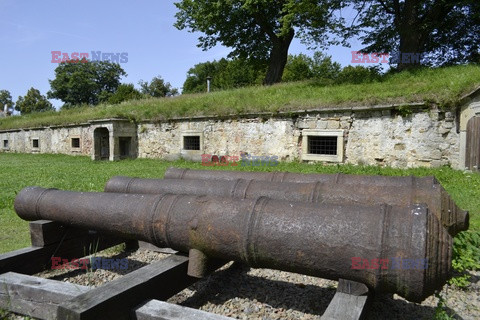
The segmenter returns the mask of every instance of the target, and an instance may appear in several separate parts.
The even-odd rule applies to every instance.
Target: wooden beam
[[[197,279],[187,276],[188,258],[180,255],[172,255],[172,256],[143,267],[111,282],[80,295],[67,302],[63,303],[59,308],[58,319],[78,320],[97,319],[130,319],[132,310],[137,306],[145,301],[153,298],[163,300],[167,299],[194,283]]]
[[[155,300],[150,300],[135,311],[135,320],[196,320],[200,319],[207,320],[231,320],[232,318],[186,307]]]
[[[6,310],[41,319],[57,319],[57,310],[59,304],[78,295],[86,292],[91,289],[87,287],[64,282],[46,279],[10,272],[0,275],[0,308]]]
[[[90,232],[85,237],[67,239],[61,242],[48,245],[44,247],[29,247],[0,255],[0,274],[12,271],[19,273],[31,275],[42,271],[51,268],[51,260],[52,256],[60,257],[64,259],[71,259],[83,257],[125,242],[124,239],[109,237]]]
[[[322,320],[359,320],[364,318],[366,314],[373,295],[365,284],[343,279],[339,279],[339,281],[336,294],[331,301],[325,312],[321,317]]]
[[[88,234],[88,230],[69,227],[66,227],[57,222],[46,220],[37,220],[29,223],[31,240],[32,246],[37,247],[43,247],[51,244],[58,243],[63,240],[85,236]]]

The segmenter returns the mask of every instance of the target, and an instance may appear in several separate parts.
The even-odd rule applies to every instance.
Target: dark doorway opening
[[[110,156],[110,143],[109,130],[106,128],[97,128],[94,132],[94,141],[95,155],[94,159],[97,160],[109,160]]]
[[[131,157],[131,146],[132,138],[130,137],[119,137],[119,154],[121,159],[123,159]]]

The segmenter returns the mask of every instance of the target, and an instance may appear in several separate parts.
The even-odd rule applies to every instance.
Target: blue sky
[[[128,75],[120,80],[124,83],[133,83],[138,88],[138,81],[142,79],[148,81],[159,75],[175,87],[181,88],[185,80],[188,69],[198,63],[226,57],[231,49],[219,46],[204,52],[196,46],[199,34],[193,34],[184,30],[180,31],[174,27],[176,8],[173,0],[101,1],[62,2],[47,0],[0,0],[0,42],[3,48],[0,52],[0,88],[10,91],[14,102],[32,86],[45,95],[50,88],[48,80],[54,78],[54,70],[57,64],[51,62],[52,58],[51,50],[69,53],[99,51],[110,53],[128,52],[128,62],[121,65]],[[350,51],[360,49],[359,43],[354,42],[351,48],[332,47],[326,52],[333,56],[333,60],[345,65],[349,64],[351,57]],[[295,54],[302,53],[313,54],[297,40],[294,40],[289,53]],[[62,101],[51,100],[56,107],[62,106]]]

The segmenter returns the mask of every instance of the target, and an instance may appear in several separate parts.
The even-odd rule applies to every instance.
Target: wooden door
[[[471,170],[479,171],[480,167],[480,116],[475,116],[468,121],[467,126],[466,156],[466,167]]]

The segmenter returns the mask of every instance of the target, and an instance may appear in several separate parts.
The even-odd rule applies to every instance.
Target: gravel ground
[[[297,274],[266,269],[254,269],[235,263],[229,263],[211,276],[203,279],[169,299],[169,302],[199,309],[239,319],[257,319],[262,320],[285,319],[319,319],[335,294],[336,282]],[[98,270],[86,272],[85,270],[50,270],[35,275],[41,277],[95,287],[118,278],[147,264],[164,258],[168,255],[145,250],[117,254],[112,249],[100,253],[96,256],[120,258],[128,258],[128,270]],[[438,299],[433,296],[427,299],[421,304],[411,303],[395,295],[376,296],[366,320],[387,319],[433,319]],[[476,320],[480,319],[480,272],[472,272],[472,285],[466,291],[446,286],[441,293],[446,299],[447,310],[455,319]],[[9,313],[3,319],[31,319]]]

